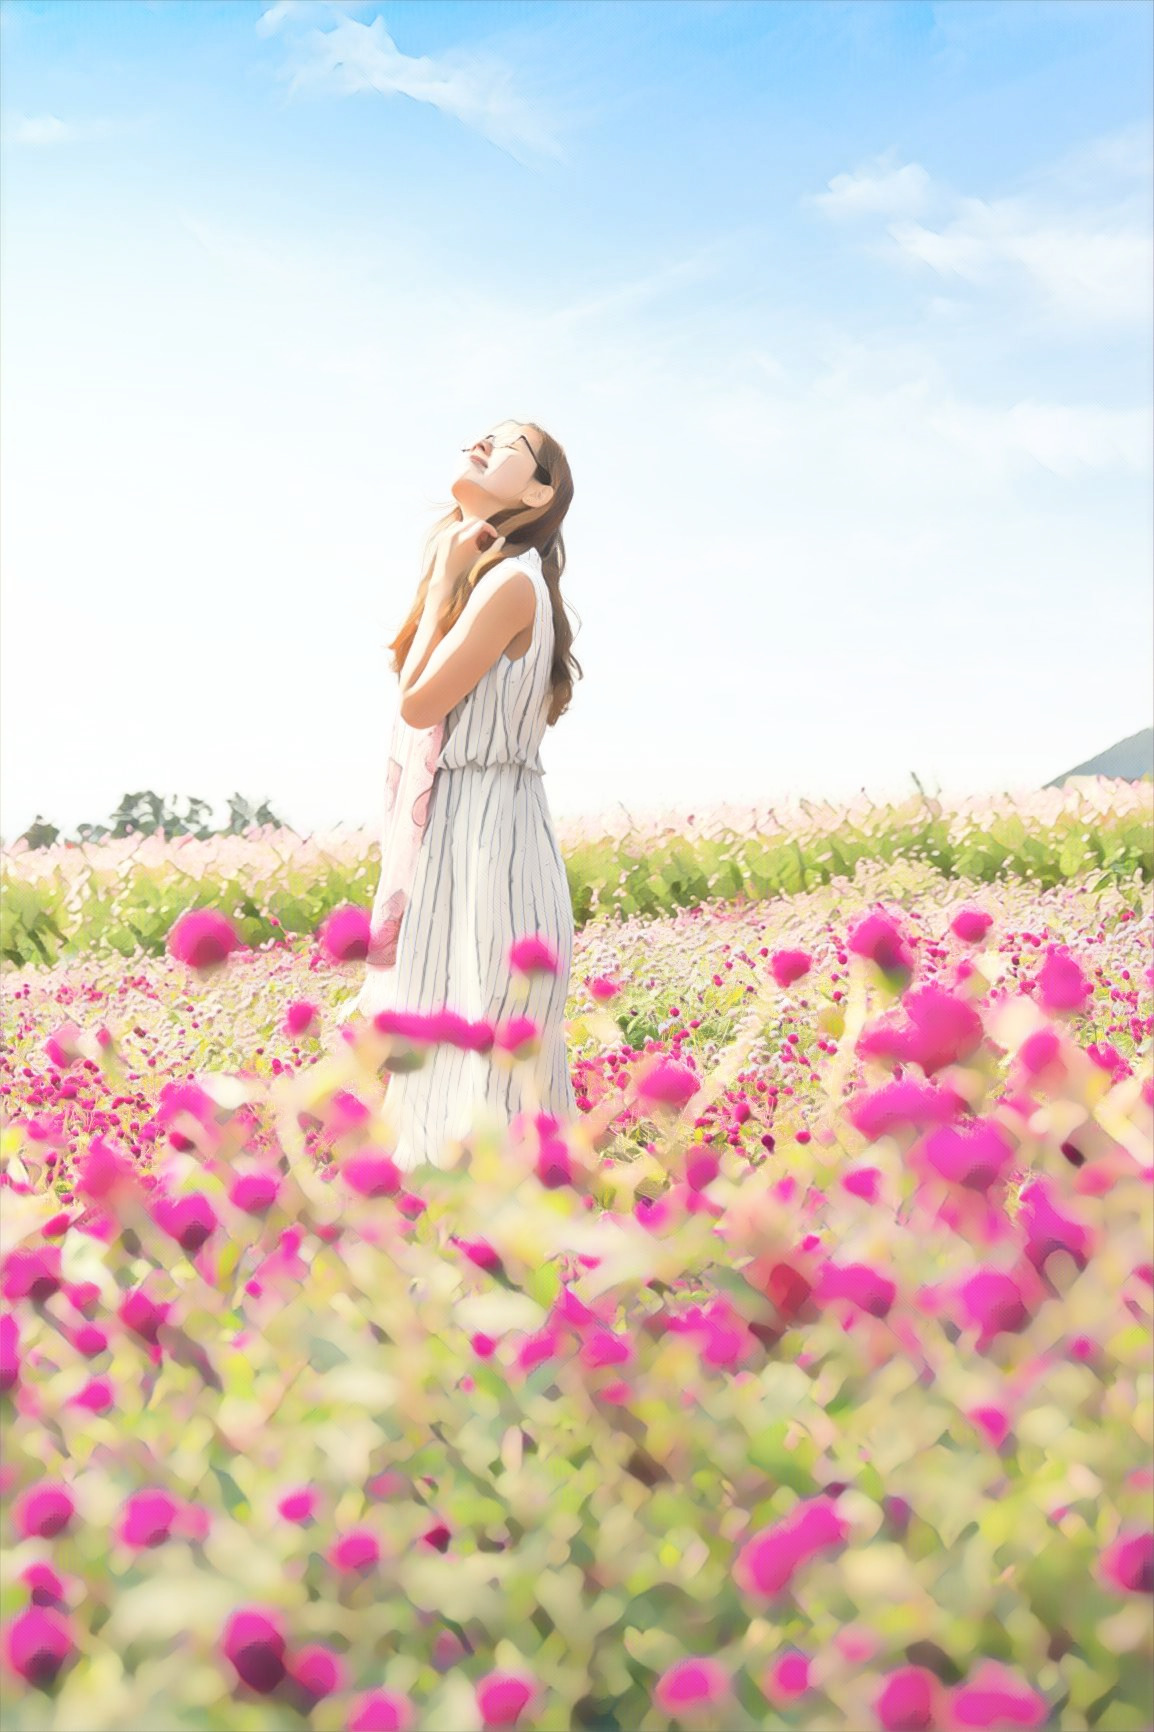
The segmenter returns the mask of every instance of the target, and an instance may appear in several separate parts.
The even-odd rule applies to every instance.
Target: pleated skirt
[[[449,1164],[454,1144],[469,1135],[483,1112],[509,1127],[519,1113],[543,1110],[566,1122],[577,1116],[564,1023],[574,947],[574,919],[567,878],[540,773],[521,764],[500,764],[437,769],[427,825],[398,941],[396,1003],[398,1010],[427,1012],[445,1009],[498,1025],[519,1014],[531,1018],[540,1032],[540,1051],[505,1068],[494,1055],[463,1051],[450,1045],[426,1049],[422,1069],[391,1075],[384,1104],[384,1120],[393,1126],[395,1160],[402,1170]],[[509,951],[515,940],[535,934],[547,940],[557,955],[557,973],[520,976],[509,967]]]

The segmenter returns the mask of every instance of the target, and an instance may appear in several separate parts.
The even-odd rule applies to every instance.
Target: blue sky
[[[905,796],[912,772],[947,793],[1030,789],[1149,722],[1153,706],[1152,6],[1127,0],[759,3],[349,3],[0,0],[0,417],[0,832],[11,840],[40,813],[69,832],[138,788],[208,799],[221,821],[236,790],[303,828],[378,821],[396,686],[385,647],[411,605],[425,533],[445,505],[459,447],[508,415],[538,421],[566,445],[575,476],[564,584],[585,677],[541,750],[554,815],[786,797]]]

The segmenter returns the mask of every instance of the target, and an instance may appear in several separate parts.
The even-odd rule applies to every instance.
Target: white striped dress
[[[572,964],[574,920],[567,878],[543,784],[539,749],[546,729],[554,642],[552,604],[538,552],[526,548],[492,568],[518,567],[528,573],[537,596],[530,648],[518,661],[503,655],[448,716],[409,904],[404,913],[398,941],[396,1007],[408,1011],[450,1010],[498,1025],[515,1015],[530,1016],[540,1031],[540,1053],[502,1070],[491,1056],[446,1045],[427,1048],[422,1069],[390,1076],[383,1113],[395,1128],[395,1160],[402,1169],[446,1162],[452,1142],[466,1136],[486,1109],[508,1127],[519,1112],[545,1111],[567,1122],[578,1114],[567,1053],[564,1016]],[[558,956],[557,973],[526,977],[513,974],[507,959],[513,941],[534,933],[547,940]]]

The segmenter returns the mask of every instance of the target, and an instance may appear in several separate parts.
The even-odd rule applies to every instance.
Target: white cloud
[[[432,105],[483,136],[520,162],[524,150],[563,159],[564,154],[547,119],[516,89],[512,69],[502,59],[478,49],[453,49],[438,57],[405,55],[398,49],[379,15],[365,25],[339,12],[333,29],[309,29],[295,38],[289,55],[290,93],[309,88],[349,94],[372,89],[383,95],[399,94]],[[317,15],[285,0],[281,0],[257,22],[267,35],[285,23]]]
[[[881,161],[877,166],[837,175],[828,182],[828,191],[807,197],[804,201],[834,218],[862,214],[907,215],[924,211],[932,196],[930,175],[918,164],[911,163],[898,168],[887,167]]]
[[[951,194],[915,163],[897,169],[889,162],[834,177],[827,192],[805,197],[802,202],[836,219],[854,213],[884,216],[890,243],[868,245],[877,256],[893,256],[947,279],[960,279],[982,289],[1021,288],[1058,323],[1083,326],[1148,325],[1154,313],[1150,288],[1154,275],[1154,244],[1146,193],[1118,183],[1148,178],[1149,126],[1140,123],[1079,147],[1048,169],[1033,176],[1027,191],[991,199]],[[953,215],[937,224],[915,218],[931,203],[952,204]]]
[[[370,4],[375,4],[378,0],[276,0],[259,17],[256,24],[258,34],[268,36],[278,33],[285,23],[298,23],[331,18],[339,6],[340,13],[347,14],[364,9]]]
[[[3,143],[41,147],[94,142],[135,132],[152,123],[150,116],[125,119],[98,118],[80,121],[66,121],[53,114],[30,115],[17,112],[7,119],[3,133]]]

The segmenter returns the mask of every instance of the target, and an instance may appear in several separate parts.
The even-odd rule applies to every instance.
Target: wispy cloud
[[[78,121],[62,119],[54,114],[31,115],[17,112],[6,118],[2,136],[5,144],[45,147],[85,144],[133,133],[152,123],[150,117],[136,117],[129,119],[96,118]]]
[[[896,169],[889,160],[833,178],[825,193],[806,195],[802,202],[834,220],[861,213],[892,218],[884,226],[889,239],[870,250],[981,288],[1024,287],[1058,320],[1083,325],[1125,325],[1150,322],[1154,248],[1146,196],[1116,182],[1147,178],[1149,127],[1143,123],[1080,147],[1050,169],[1033,177],[1027,192],[990,199],[953,195],[915,162]],[[920,220],[934,204],[944,209],[940,221]]]
[[[827,192],[808,196],[802,201],[832,217],[859,215],[921,215],[932,201],[931,178],[919,164],[913,163],[893,168],[890,157],[879,159],[871,166],[835,176],[829,183]]]
[[[435,58],[402,54],[387,31],[381,15],[364,24],[342,11],[294,0],[279,0],[257,20],[261,35],[284,34],[286,24],[292,32],[287,70],[290,94],[306,89],[334,91],[345,96],[370,89],[386,96],[400,94],[438,108],[522,162],[526,152],[564,159],[554,128],[532,102],[517,90],[514,72],[505,60],[476,48],[451,50]],[[336,17],[332,27],[299,29],[300,24]]]

